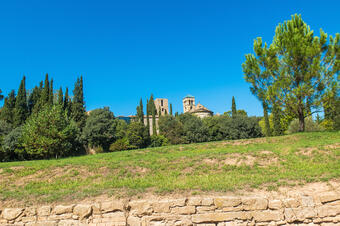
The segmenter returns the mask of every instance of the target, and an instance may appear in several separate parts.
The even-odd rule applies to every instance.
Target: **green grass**
[[[272,191],[281,186],[290,186],[318,181],[326,181],[336,178],[340,178],[340,132],[320,132],[289,135],[288,136],[231,141],[225,141],[163,147],[93,155],[61,159],[18,162],[0,163],[0,201],[22,201],[29,203],[64,201],[72,199],[81,199],[106,194],[118,197],[136,195],[141,196],[146,192],[160,194],[189,192],[196,194],[213,191],[220,192],[248,189],[262,187]]]

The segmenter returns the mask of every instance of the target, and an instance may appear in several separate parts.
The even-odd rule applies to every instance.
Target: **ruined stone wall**
[[[18,208],[8,208],[0,207],[0,225],[88,225],[129,225],[133,226],[144,225],[142,226],[151,225],[159,226],[172,225],[198,225],[202,226],[243,225],[340,225],[340,194],[335,192],[309,196],[301,195],[294,197],[289,197],[278,199],[273,199],[259,196],[253,197],[224,196],[206,197],[194,197],[175,199],[143,200],[136,200],[132,201],[124,200],[111,200],[94,203],[88,203],[67,205],[45,206]]]

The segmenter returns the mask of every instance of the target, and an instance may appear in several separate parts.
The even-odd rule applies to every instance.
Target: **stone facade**
[[[187,96],[183,98],[183,112],[186,113],[190,113],[202,118],[213,116],[213,112],[208,109],[201,104],[200,103],[196,105],[195,104],[195,97],[190,95],[187,95]]]
[[[168,99],[164,98],[156,98],[154,101],[154,102],[157,112],[158,115],[160,110],[162,116],[163,115],[169,114],[169,108]]]
[[[189,225],[196,226],[258,225],[340,225],[340,193],[334,192],[322,193],[318,195],[307,196],[303,194],[297,195],[293,197],[282,197],[278,198],[262,196],[251,196],[247,197],[239,196],[205,196],[199,197],[195,196],[184,198],[170,198],[139,200],[110,200],[92,203],[73,204],[61,205],[50,205],[20,208],[12,208],[0,207],[0,225],[84,225],[155,226]]]

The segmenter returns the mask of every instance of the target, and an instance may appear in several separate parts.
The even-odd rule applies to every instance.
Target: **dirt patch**
[[[328,145],[324,146],[325,149],[331,150],[336,149],[340,149],[340,143],[334,143],[336,144]]]
[[[14,166],[9,168],[12,170],[20,170],[26,168],[23,166]]]
[[[264,143],[266,142],[266,138],[258,138],[256,139],[247,139],[243,140],[227,141],[221,143],[224,145],[231,145],[235,146],[246,145],[253,144]]]

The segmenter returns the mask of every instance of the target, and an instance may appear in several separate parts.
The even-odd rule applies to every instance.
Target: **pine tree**
[[[173,115],[172,107],[172,103],[170,103],[170,115]]]
[[[40,100],[40,104],[41,106],[39,107],[42,107],[49,102],[49,93],[50,91],[49,78],[47,73],[45,77],[45,81],[42,91]]]
[[[77,124],[80,129],[84,127],[85,126],[86,116],[85,104],[84,100],[83,87],[83,77],[81,76],[82,77],[78,78],[76,83],[75,84],[73,92],[74,97],[73,98],[72,105],[72,109],[71,114],[72,118]]]
[[[61,106],[63,106],[63,100],[64,102],[63,98],[63,94],[62,87],[60,87],[58,94],[58,104]]]
[[[18,126],[22,125],[25,121],[28,114],[27,100],[26,96],[25,77],[24,75],[19,87],[18,92],[16,99],[15,105],[13,122],[14,126]]]
[[[53,105],[54,94],[53,87],[53,79],[51,79],[50,84],[49,92],[49,96],[48,103],[51,105]]]
[[[0,119],[7,122],[8,123],[13,124],[13,118],[15,106],[16,99],[15,95],[15,91],[13,89],[5,99],[3,108],[1,110]]]
[[[71,107],[72,103],[69,96],[68,91],[68,87],[66,87],[65,95],[64,97],[63,108],[65,112],[66,112],[69,117],[71,113]]]
[[[235,100],[234,95],[232,98],[232,117],[236,116],[237,112]]]

